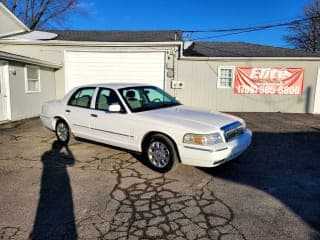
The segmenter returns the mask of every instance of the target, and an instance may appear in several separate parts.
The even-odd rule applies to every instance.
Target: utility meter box
[[[172,82],[171,80],[171,88],[174,89],[180,89],[184,88],[184,82],[182,81],[177,81],[173,80]]]

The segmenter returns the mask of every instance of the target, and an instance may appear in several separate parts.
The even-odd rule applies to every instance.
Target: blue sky
[[[193,30],[220,29],[251,26],[256,25],[273,24],[281,22],[286,22],[301,17],[303,7],[311,0],[267,0],[263,1],[255,0],[226,0],[220,1],[210,0],[159,0],[155,1],[149,0],[121,0],[111,1],[101,0],[89,1],[81,0],[79,6],[85,14],[80,14],[72,15],[68,20],[67,29],[90,30],[165,30],[170,29]],[[285,27],[268,30],[225,37],[213,38],[207,40],[214,41],[240,41],[277,46],[290,47],[282,38],[286,33]],[[201,37],[204,35],[196,35],[192,34],[191,38]],[[216,34],[206,33],[205,36]]]

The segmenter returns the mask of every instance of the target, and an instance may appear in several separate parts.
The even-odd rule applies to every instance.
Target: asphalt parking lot
[[[242,113],[237,115],[243,117],[254,133],[253,143],[246,153],[237,159],[216,168],[206,169],[182,165],[167,174],[158,174],[148,169],[136,156],[121,150],[83,141],[73,141],[67,149],[55,143],[55,135],[42,127],[38,118],[8,125],[0,125],[0,239],[185,239],[319,239],[320,223],[320,116],[296,114],[266,113]]]

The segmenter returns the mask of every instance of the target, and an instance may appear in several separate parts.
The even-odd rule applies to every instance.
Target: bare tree
[[[31,29],[37,29],[42,28],[46,26],[51,23],[55,23],[62,24],[67,14],[77,9],[78,0],[0,0],[4,5],[22,21]]]
[[[304,13],[305,19],[300,21],[296,21],[287,28],[292,33],[284,37],[285,41],[294,46],[295,48],[313,52],[320,51],[320,0],[313,0],[313,2],[307,5],[304,9]]]

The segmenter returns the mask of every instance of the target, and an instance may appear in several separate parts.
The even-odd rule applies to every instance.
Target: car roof
[[[118,89],[130,87],[148,86],[153,86],[149,84],[135,83],[100,83],[98,84],[90,84],[78,86],[77,88],[88,87],[103,87],[107,88]]]

